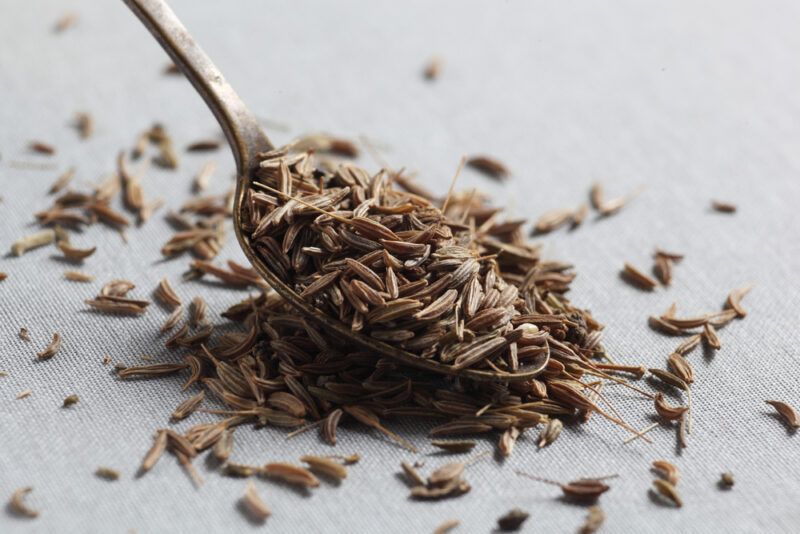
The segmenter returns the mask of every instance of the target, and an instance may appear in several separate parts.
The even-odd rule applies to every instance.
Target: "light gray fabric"
[[[718,309],[731,287],[756,284],[745,302],[750,315],[722,330],[723,348],[718,354],[693,353],[695,426],[688,449],[677,455],[673,429],[652,431],[653,443],[621,444],[627,433],[595,415],[587,425],[569,428],[554,446],[537,451],[533,432],[523,437],[509,461],[482,460],[467,470],[472,493],[439,503],[412,503],[396,473],[400,461],[415,457],[361,428],[346,429],[334,451],[364,456],[341,487],[324,486],[307,497],[263,481],[257,487],[275,513],[264,528],[274,532],[430,532],[446,518],[462,519],[458,532],[489,532],[497,517],[515,505],[532,513],[525,532],[575,532],[586,509],[558,501],[559,489],[514,476],[515,468],[558,480],[619,473],[601,504],[609,518],[602,532],[796,532],[799,524],[798,437],[790,435],[762,401],[776,397],[800,407],[798,345],[800,245],[796,208],[800,195],[800,118],[799,7],[795,1],[654,2],[449,1],[445,2],[283,1],[175,2],[174,8],[250,107],[272,122],[267,131],[278,144],[311,130],[370,137],[392,166],[405,166],[436,191],[444,192],[461,154],[485,151],[504,160],[515,173],[501,186],[466,170],[458,186],[484,188],[514,216],[535,217],[548,209],[580,204],[593,180],[603,180],[611,196],[645,186],[643,194],[617,216],[543,238],[547,257],[574,262],[579,274],[570,296],[607,324],[607,347],[619,361],[661,367],[677,341],[650,331],[645,318],[676,301],[685,315]],[[210,158],[219,163],[212,190],[222,192],[232,183],[233,159],[223,152],[211,156],[183,154],[178,172],[149,169],[143,182],[148,198],[163,196],[167,207],[143,227],[130,230],[129,244],[104,226],[90,227],[75,243],[99,248],[82,269],[98,276],[90,285],[66,283],[52,247],[0,262],[9,278],[0,284],[0,368],[10,375],[0,379],[0,500],[22,485],[35,487],[28,501],[42,513],[35,521],[0,515],[1,532],[238,532],[255,530],[234,507],[245,482],[222,477],[196,462],[207,483],[197,491],[171,457],[140,480],[132,477],[156,429],[183,398],[179,378],[122,383],[100,362],[104,354],[131,365],[143,354],[172,359],[154,333],[166,314],[155,306],[139,319],[107,317],[88,312],[84,303],[107,280],[123,276],[137,282],[134,294],[148,298],[158,279],[167,275],[185,298],[203,294],[216,314],[247,294],[196,282],[179,283],[189,258],[164,261],[158,251],[171,233],[162,215],[188,198],[192,175]],[[121,2],[4,0],[0,17],[0,250],[34,227],[32,213],[48,205],[47,188],[62,169],[77,166],[77,184],[88,185],[113,169],[115,155],[155,120],[165,123],[180,145],[219,132],[210,114],[185,80],[161,75],[166,56]],[[260,463],[332,451],[311,432],[286,441],[281,431],[242,429],[237,432],[236,461]],[[655,246],[686,253],[671,288],[647,294],[627,286],[617,275],[624,260],[648,269]],[[651,502],[649,463],[662,457],[679,465],[684,508],[676,511]],[[638,428],[651,423],[651,404],[615,386],[605,390],[622,415]],[[93,113],[98,130],[92,140],[81,142],[67,123],[77,109]],[[421,447],[427,470],[445,460],[429,453],[424,426],[391,423]],[[50,362],[33,361],[56,329],[64,334],[63,350]],[[445,59],[441,80],[431,84],[420,79],[423,63],[436,53]],[[50,32],[51,23],[68,9],[80,13],[78,26],[58,36]],[[50,159],[26,152],[31,138],[52,142],[60,152]],[[733,217],[709,211],[711,198],[735,201],[741,208]],[[101,464],[122,470],[120,482],[108,483],[91,474]],[[12,161],[56,162],[53,170],[19,170]],[[724,470],[735,472],[734,490],[720,491],[715,482]],[[231,234],[220,259],[243,259]],[[82,397],[77,407],[60,409],[62,399],[73,392]],[[21,325],[31,330],[30,344],[16,338]],[[182,428],[214,416],[200,414],[176,426]],[[30,387],[30,399],[13,400]]]

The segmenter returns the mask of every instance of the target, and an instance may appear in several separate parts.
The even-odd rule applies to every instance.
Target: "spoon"
[[[275,275],[254,251],[248,237],[242,232],[241,209],[249,178],[259,166],[258,154],[272,150],[273,146],[262,130],[256,118],[222,76],[220,72],[198,45],[164,0],[123,0],[151,33],[198,92],[217,119],[226,137],[234,156],[237,168],[237,184],[234,198],[233,219],[236,237],[247,258],[258,272],[276,292],[306,315],[345,338],[377,354],[387,356],[409,366],[440,374],[453,375],[479,381],[518,381],[530,379],[543,371],[549,360],[549,350],[535,359],[531,364],[513,373],[475,369],[454,369],[449,365],[426,359],[354,331],[347,325],[335,318],[321,312],[299,296],[294,290]]]

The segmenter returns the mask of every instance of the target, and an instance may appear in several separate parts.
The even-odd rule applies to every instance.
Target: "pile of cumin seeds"
[[[309,154],[290,154],[285,147],[263,155],[260,169],[249,183],[242,206],[242,229],[254,250],[274,274],[322,312],[349,325],[351,329],[456,370],[468,368],[514,373],[553,349],[554,342],[580,367],[595,353],[594,335],[603,328],[587,311],[576,308],[563,296],[574,276],[568,265],[541,261],[538,248],[525,242],[520,230],[525,221],[502,221],[501,210],[489,207],[482,197],[457,197],[445,201],[444,212],[433,199],[395,187],[393,174],[384,170],[374,174],[352,164],[342,164],[331,173],[314,166]]]

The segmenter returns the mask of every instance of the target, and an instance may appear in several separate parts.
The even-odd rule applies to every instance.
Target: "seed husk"
[[[310,469],[328,477],[342,480],[347,478],[347,470],[345,466],[329,458],[311,455],[305,455],[300,458],[300,461],[308,464]]]
[[[673,464],[665,460],[657,460],[652,462],[652,469],[674,486],[678,483],[680,476],[678,468]]]
[[[662,496],[668,500],[678,508],[682,507],[682,499],[674,486],[666,480],[662,479],[654,479],[653,484],[658,494]]]
[[[33,394],[31,389],[27,389],[17,394],[16,399],[19,400],[26,398]]]
[[[58,332],[54,333],[50,344],[46,348],[41,351],[37,353],[37,360],[42,361],[47,360],[51,358],[60,350],[62,343],[62,336]]]
[[[12,244],[11,249],[12,254],[16,256],[20,256],[26,252],[35,248],[51,244],[55,241],[56,235],[55,231],[52,229],[46,229],[41,231],[34,233],[19,239]]]
[[[254,483],[252,481],[248,481],[241,501],[244,509],[249,516],[254,520],[258,522],[264,522],[271,514],[271,510],[262,499],[258,493]]]
[[[549,420],[547,424],[541,432],[538,441],[538,448],[542,448],[554,442],[560,434],[563,428],[563,423],[558,419],[553,418]]]
[[[460,525],[462,523],[456,519],[450,519],[443,522],[439,525],[437,527],[433,532],[433,534],[446,534]]]
[[[730,472],[725,472],[721,474],[719,483],[721,487],[725,489],[729,489],[733,487],[735,483],[734,475]]]
[[[800,428],[800,418],[794,408],[787,404],[781,401],[771,400],[767,400],[766,403],[772,406],[778,413],[789,427],[793,429]]]
[[[21,327],[18,334],[18,337],[22,340],[27,342],[31,340],[29,332],[27,328],[25,327]]]
[[[518,508],[514,508],[499,518],[497,520],[499,530],[505,532],[510,532],[519,530],[524,522],[528,519],[529,515],[528,513]]]
[[[650,291],[656,288],[658,284],[653,278],[647,275],[629,263],[625,263],[622,272],[622,277],[632,284],[641,289]]]
[[[595,505],[590,507],[585,521],[579,530],[579,534],[594,534],[601,528],[605,520],[605,514],[600,506]]]
[[[718,212],[731,214],[737,212],[737,206],[729,202],[718,201],[716,200],[712,200],[711,205],[712,209]]]
[[[94,276],[76,271],[64,271],[64,278],[69,281],[77,282],[86,283],[94,281],[95,277]]]
[[[120,472],[111,468],[105,467],[98,467],[95,472],[95,475],[101,478],[111,481],[116,481],[121,477]]]
[[[268,463],[262,468],[261,473],[269,477],[276,478],[293,485],[309,488],[317,487],[321,484],[318,479],[311,472],[305,468],[286,463]]]
[[[432,440],[431,445],[448,452],[455,453],[468,453],[476,446],[476,442],[472,440]]]
[[[504,164],[498,160],[489,156],[483,155],[477,155],[467,158],[466,163],[467,165],[484,174],[485,176],[499,180],[504,180],[509,176],[510,172]]]
[[[38,517],[39,511],[32,508],[25,502],[26,496],[32,491],[33,487],[26,487],[15,490],[10,499],[9,504],[9,508],[11,512],[17,515],[32,518]]]
[[[75,394],[70,394],[72,395],[67,396],[63,401],[62,407],[66,408],[74,405],[78,403],[79,401],[79,396]]]

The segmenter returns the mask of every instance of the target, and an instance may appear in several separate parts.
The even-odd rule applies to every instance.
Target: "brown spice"
[[[32,518],[38,517],[39,513],[38,511],[30,507],[25,501],[25,497],[32,491],[32,487],[26,487],[15,490],[10,499],[9,504],[9,510],[14,514],[20,516]]]
[[[726,489],[730,489],[734,486],[735,482],[734,475],[730,472],[726,472],[721,474],[719,483],[722,488]]]
[[[95,277],[94,276],[76,271],[64,271],[64,278],[69,281],[80,282],[85,283],[94,281]]]
[[[718,212],[731,214],[737,212],[737,205],[727,202],[712,200],[711,205],[712,209]]]
[[[73,178],[76,172],[76,168],[72,167],[61,174],[51,186],[49,190],[49,194],[54,194],[59,192],[67,186]]]
[[[665,460],[657,460],[652,462],[652,469],[674,486],[678,483],[680,477],[678,468],[673,464]]]
[[[320,484],[319,480],[307,469],[287,463],[268,463],[263,468],[261,472],[266,476],[279,479],[290,484],[296,485],[308,488],[318,487]]]
[[[448,452],[457,453],[466,453],[471,451],[476,446],[476,442],[472,440],[432,440],[431,445]]]
[[[446,534],[460,525],[461,523],[458,519],[451,519],[443,522],[439,525],[437,527],[433,532],[433,534]]]
[[[505,532],[510,532],[519,530],[524,522],[528,519],[529,515],[528,513],[518,508],[514,508],[499,518],[497,520],[499,530]]]
[[[53,243],[56,237],[55,231],[51,229],[46,229],[24,237],[19,239],[12,244],[11,249],[12,255],[19,256],[30,250]]]
[[[470,156],[466,161],[467,165],[489,177],[499,180],[505,180],[510,175],[510,171],[508,169],[503,163],[496,159],[485,155]]]
[[[682,500],[679,494],[673,485],[668,481],[661,479],[657,479],[653,481],[653,485],[656,489],[657,493],[668,500],[678,508],[682,507]]]
[[[341,464],[329,458],[310,455],[305,455],[300,458],[301,461],[309,465],[309,468],[314,471],[331,478],[342,480],[347,478],[347,469]]]
[[[115,481],[119,479],[120,475],[119,471],[106,467],[99,467],[95,472],[95,476],[111,481]]]
[[[800,418],[794,408],[787,404],[781,401],[769,400],[765,402],[772,406],[778,413],[789,427],[793,429],[800,428]]]
[[[624,279],[641,289],[650,291],[656,288],[658,284],[655,280],[628,263],[624,263],[624,268],[621,273]]]
[[[67,396],[63,401],[62,407],[66,408],[74,405],[78,403],[79,401],[79,396],[75,394],[70,394],[72,395]]]
[[[578,532],[580,534],[594,534],[601,528],[605,520],[605,515],[601,507],[596,505],[590,507],[588,511],[587,517],[584,523],[580,528]]]
[[[438,79],[442,71],[443,63],[442,59],[438,57],[434,57],[428,61],[423,71],[423,75],[426,80],[433,81]]]
[[[56,151],[55,147],[49,144],[39,141],[31,141],[29,144],[29,149],[34,152],[45,155],[55,155]]]
[[[256,521],[261,522],[265,521],[271,514],[271,510],[261,498],[258,493],[254,483],[252,481],[248,481],[244,494],[241,500],[244,509],[251,518]]]
[[[541,432],[539,436],[538,447],[542,448],[554,442],[560,434],[563,428],[563,423],[558,419],[552,418],[547,424]]]
[[[47,360],[51,358],[60,350],[62,343],[62,336],[57,332],[53,334],[51,342],[46,348],[41,351],[37,353],[37,359],[41,361]]]

